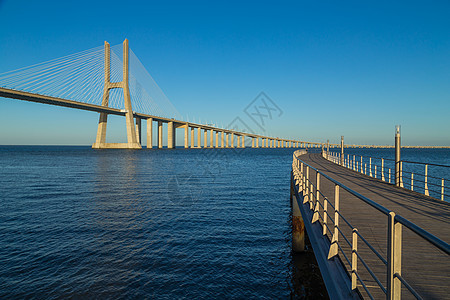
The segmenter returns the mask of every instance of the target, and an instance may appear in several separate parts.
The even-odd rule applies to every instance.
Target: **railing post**
[[[425,184],[424,189],[424,194],[427,196],[429,196],[428,183],[427,184],[428,174],[427,176],[428,170],[428,165],[425,165],[425,177],[424,182],[425,180],[424,186]]]
[[[400,173],[399,177],[400,183],[400,187],[404,187],[403,181],[402,168],[402,161],[400,161]]]
[[[381,167],[382,181],[385,181],[384,168],[384,160],[382,157],[381,162]]]
[[[390,211],[388,218],[388,266],[387,275],[387,299],[392,300],[397,300],[401,299],[401,281],[396,275],[401,275],[401,267],[402,245],[402,225],[395,221],[395,213]]]
[[[388,175],[389,183],[391,183],[391,170],[389,167],[388,171]]]
[[[401,143],[400,130],[400,126],[398,125],[396,126],[395,141],[395,184],[396,186],[400,186],[400,155]]]
[[[339,220],[339,185],[335,184],[335,199],[334,206],[335,210],[334,219],[334,230],[330,247],[328,258],[329,259],[337,255],[338,253],[338,238],[339,230],[338,232]]]
[[[329,155],[329,140],[327,140],[327,148],[326,157],[328,161]]]
[[[371,165],[372,167],[371,161],[372,163],[372,159],[370,156],[369,161],[369,176],[372,177],[373,177],[372,174],[372,170]]]
[[[314,212],[311,223],[313,223],[319,220],[319,204],[320,186],[320,174],[318,170],[316,172],[316,195]]]
[[[374,165],[374,178],[377,178],[377,165]]]
[[[304,182],[303,163],[304,162],[301,162],[300,173],[300,179],[299,190],[299,194],[301,191],[303,195],[303,191],[304,185],[303,187]]]
[[[353,167],[353,171],[355,171],[355,163],[356,161],[355,162],[355,158],[356,160],[355,155],[353,155],[353,163],[352,161]]]
[[[413,177],[414,173],[411,173],[411,191],[415,190],[414,189],[413,180],[414,175]]]
[[[360,169],[360,170],[363,175],[363,158],[361,155]]]
[[[341,136],[341,147],[340,162],[341,166],[344,166],[344,136]]]
[[[324,198],[324,202],[323,213],[323,235],[326,235],[327,233],[327,220],[328,200],[325,196]]]
[[[441,181],[441,200],[444,201],[444,178],[442,178]]]
[[[309,166],[306,166],[306,174],[305,183],[305,187],[303,195],[304,195],[303,203],[307,203],[309,199],[308,200],[309,196]]]
[[[357,230],[355,227],[352,232],[352,266],[351,264],[352,272],[351,276],[352,284],[352,290],[356,289],[357,285],[357,274],[356,276],[357,270]]]

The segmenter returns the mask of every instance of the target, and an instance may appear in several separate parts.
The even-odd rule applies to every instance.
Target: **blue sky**
[[[40,1],[0,0],[0,73],[103,45],[105,39],[114,45],[128,38],[132,49],[179,112],[193,120],[226,125],[239,116],[256,130],[257,126],[247,119],[243,109],[263,90],[284,113],[266,124],[265,134],[320,142],[328,140],[338,142],[343,134],[347,143],[370,144],[392,144],[395,124],[402,125],[402,142],[406,145],[450,145],[450,1],[350,1],[346,2],[326,1],[185,1]],[[90,145],[95,139],[98,115],[94,113],[0,98],[0,144],[61,144]],[[112,117],[107,138],[112,141],[124,140],[124,120]]]

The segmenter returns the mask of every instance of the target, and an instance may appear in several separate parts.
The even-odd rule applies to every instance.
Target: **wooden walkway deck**
[[[299,156],[301,160],[355,191],[402,216],[434,235],[448,243],[450,242],[450,204],[387,183],[337,165],[322,158],[321,154],[307,154]],[[450,259],[446,254],[403,226],[402,247],[402,275],[424,299],[450,299]],[[340,212],[383,257],[387,259],[387,217],[383,214],[341,188],[340,201]],[[357,250],[382,283],[386,288],[386,266],[360,239]],[[359,261],[358,270],[375,299],[384,299],[385,295]],[[321,176],[320,191],[334,204],[334,184]],[[347,269],[352,270],[344,257],[343,253],[351,260],[351,248],[340,235],[339,242],[343,249],[339,254]],[[351,243],[352,230],[340,219],[340,227]],[[408,299],[414,298],[406,288],[402,288],[402,299]],[[315,171],[311,170],[309,179],[315,184]],[[359,284],[359,290],[363,296],[369,298],[363,288]],[[323,209],[320,207],[320,216],[323,216]],[[319,199],[322,204],[324,199]],[[331,241],[331,233],[328,236]]]

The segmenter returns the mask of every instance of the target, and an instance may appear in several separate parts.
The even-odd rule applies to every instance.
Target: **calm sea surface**
[[[147,150],[137,151],[117,150],[95,151],[87,147],[51,147],[1,146],[0,152],[0,298],[145,298],[276,298],[303,297],[313,299],[327,297],[311,250],[304,256],[292,256],[290,251],[289,180],[293,149]],[[450,164],[450,150],[427,150],[413,155],[408,159]],[[389,157],[389,151],[363,154]]]
[[[289,202],[289,185],[292,151],[287,149],[157,150],[128,151],[124,150],[95,151],[87,147],[1,146],[0,152],[0,298],[59,298],[63,297],[88,298],[223,298],[287,298],[293,295],[315,298],[326,296],[311,252],[301,257],[292,257],[290,249]]]

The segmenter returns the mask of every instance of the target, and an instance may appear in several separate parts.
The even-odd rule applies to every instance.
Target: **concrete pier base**
[[[301,252],[305,251],[305,228],[304,223],[298,204],[298,203],[296,198],[294,194],[291,198],[292,204],[292,250],[295,252]]]

